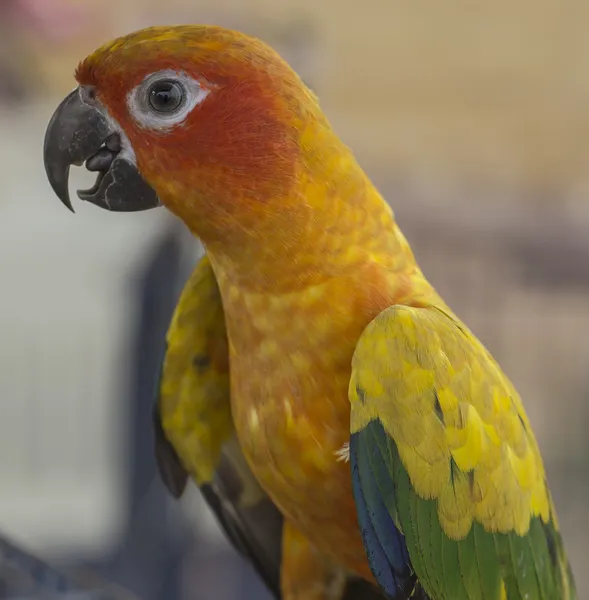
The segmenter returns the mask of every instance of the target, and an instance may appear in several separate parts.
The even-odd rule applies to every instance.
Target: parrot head
[[[295,202],[301,204],[300,194],[292,193],[313,170],[310,163],[326,165],[321,154],[326,150],[313,140],[324,137],[331,131],[315,97],[295,73],[269,46],[254,38],[215,26],[150,27],[115,40],[97,50],[80,63],[75,74],[79,86],[62,101],[51,119],[45,136],[44,155],[47,176],[57,196],[71,209],[68,191],[69,166],[86,164],[87,169],[99,173],[92,189],[78,191],[79,198],[111,211],[138,211],[164,205],[183,219],[204,242],[245,233],[250,236],[264,227],[274,227]]]
[[[279,276],[284,289],[336,273],[351,272],[371,254],[408,254],[396,229],[393,213],[354,158],[353,154],[333,131],[316,98],[290,66],[263,42],[238,32],[214,26],[193,25],[150,28],[126,35],[102,46],[80,63],[75,74],[79,85],[60,104],[49,122],[44,141],[44,158],[47,177],[57,196],[71,209],[68,188],[70,165],[83,166],[98,173],[94,187],[78,191],[79,198],[111,211],[137,211],[164,205],[184,222],[203,243],[218,273],[222,267],[261,285],[277,285]]]

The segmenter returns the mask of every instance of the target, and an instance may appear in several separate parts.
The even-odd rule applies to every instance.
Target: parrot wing
[[[154,411],[156,461],[162,480],[174,497],[181,497],[189,477],[193,478],[232,544],[253,566],[276,598],[280,598],[279,579],[281,556],[282,516],[260,487],[248,467],[238,444],[232,419],[230,404],[228,351],[223,310],[215,276],[206,255],[201,260],[185,286],[168,332],[166,353],[160,379],[158,399]]]
[[[517,392],[481,343],[450,313],[435,307],[417,308],[392,305],[371,322],[360,337],[353,359],[350,385],[351,417],[350,459],[358,516],[371,569],[383,590],[393,598],[404,598],[413,571],[431,600],[573,600],[577,598],[571,571],[565,554],[537,443]]]

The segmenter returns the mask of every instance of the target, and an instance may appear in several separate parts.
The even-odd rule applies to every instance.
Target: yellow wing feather
[[[420,308],[393,306],[380,314],[364,331],[355,350],[350,388],[352,407],[352,433],[359,431],[377,417],[397,445],[402,462],[418,495],[437,500],[438,515],[443,529],[450,538],[458,540],[467,536],[474,521],[480,522],[487,531],[527,533],[532,515],[539,515],[546,522],[551,517],[555,519],[539,450],[520,398],[513,386],[486,349],[467,328],[450,313],[434,307]]]
[[[200,261],[184,288],[167,335],[167,348],[161,380],[159,407],[163,429],[183,463],[199,485],[210,482],[218,465],[223,445],[235,435],[230,405],[228,350],[223,309],[215,277],[206,255]]]

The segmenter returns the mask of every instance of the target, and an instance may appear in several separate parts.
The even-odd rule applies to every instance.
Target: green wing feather
[[[361,524],[385,505],[404,541],[413,571],[431,600],[575,600],[577,596],[570,567],[565,553],[540,453],[518,393],[482,344],[450,313],[435,307],[419,308],[394,306],[384,311],[365,329],[356,348],[350,385],[351,415],[351,437],[350,450],[357,495],[363,491],[358,482],[375,480],[377,489],[387,494],[367,506],[363,495],[363,511],[358,510]],[[383,573],[382,556],[396,557],[391,548],[381,548],[385,536],[363,536],[369,557],[381,556],[372,569],[393,598],[396,593]],[[378,448],[379,465],[356,460],[365,446]],[[368,463],[371,473],[358,472],[358,464],[366,471]]]

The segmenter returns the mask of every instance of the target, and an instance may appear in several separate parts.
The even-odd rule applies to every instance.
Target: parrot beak
[[[65,206],[74,212],[69,198],[68,183],[71,165],[81,166],[85,161],[87,170],[99,172],[96,182],[92,188],[76,192],[79,198],[111,211],[125,212],[145,210],[159,206],[160,202],[156,193],[142,178],[132,158],[132,152],[126,152],[122,149],[120,132],[100,104],[94,97],[92,90],[81,86],[69,94],[58,106],[47,127],[44,143],[44,161],[46,173],[51,187]]]

